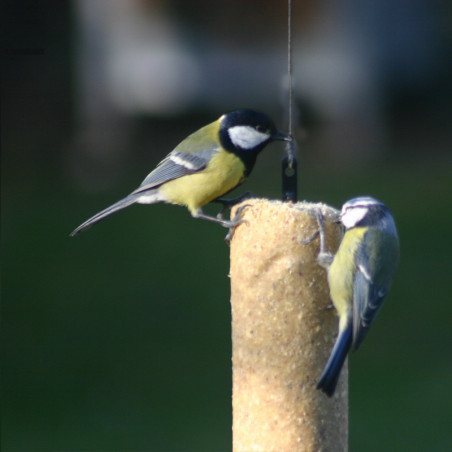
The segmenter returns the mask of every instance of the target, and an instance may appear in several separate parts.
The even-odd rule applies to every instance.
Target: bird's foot
[[[236,226],[237,226],[242,223],[244,223],[248,224],[248,222],[242,218],[241,219],[241,214],[242,212],[245,208],[250,206],[250,204],[245,204],[239,208],[236,213],[233,219],[229,221],[229,225],[224,227],[229,227],[229,230],[227,234],[224,239],[227,244],[229,244],[234,234]]]
[[[300,242],[303,245],[308,245],[314,241],[315,239],[319,234],[319,230],[317,230],[312,236],[305,240]]]

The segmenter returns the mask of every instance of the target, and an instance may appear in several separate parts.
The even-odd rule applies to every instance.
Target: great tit
[[[168,154],[144,180],[138,188],[126,197],[98,213],[75,229],[70,235],[73,236],[115,212],[136,203],[149,204],[160,202],[186,206],[193,217],[216,222],[225,227],[234,227],[241,221],[236,219],[228,221],[218,217],[209,216],[203,213],[202,207],[212,201],[218,200],[222,196],[242,184],[252,170],[258,155],[268,143],[277,140],[291,141],[291,137],[278,131],[273,122],[267,115],[255,111],[242,109],[225,114],[215,121],[201,128],[186,138]]]
[[[318,215],[320,230],[320,251],[317,261],[327,269],[330,296],[339,317],[339,329],[337,338],[329,359],[316,387],[331,397],[334,393],[344,362],[351,347],[357,349],[362,342],[388,294],[399,259],[399,242],[396,227],[391,213],[384,204],[370,197],[358,197],[348,201],[342,206],[340,220],[346,231],[335,255],[325,252],[325,237],[322,217]]]

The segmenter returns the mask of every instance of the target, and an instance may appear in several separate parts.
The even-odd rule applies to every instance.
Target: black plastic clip
[[[286,202],[297,202],[297,161],[295,157],[290,158],[287,154],[282,161],[282,191],[283,195],[282,200]]]

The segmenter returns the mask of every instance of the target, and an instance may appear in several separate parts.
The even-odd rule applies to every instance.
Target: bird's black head
[[[219,136],[221,144],[226,150],[235,154],[244,161],[248,174],[254,165],[257,156],[268,143],[277,140],[290,140],[290,137],[278,131],[274,123],[267,115],[251,110],[247,110],[243,109],[234,111],[223,115],[220,122]]]

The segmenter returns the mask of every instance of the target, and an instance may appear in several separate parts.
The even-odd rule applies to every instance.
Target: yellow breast
[[[244,175],[245,167],[241,160],[232,153],[223,151],[214,155],[205,169],[195,174],[189,175],[167,182],[159,188],[159,192],[163,195],[165,201],[170,203],[187,206],[191,213],[195,215],[198,209],[233,189],[244,180]]]
[[[360,243],[366,231],[366,228],[353,228],[345,233],[345,234],[328,272],[328,279],[330,290],[330,295],[333,303],[340,317],[344,314],[346,310],[352,308],[353,298],[353,289],[354,277],[356,269],[355,260],[355,255],[358,249]]]

